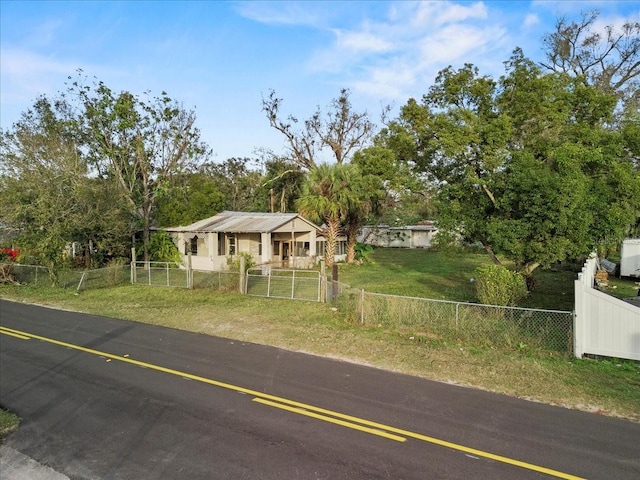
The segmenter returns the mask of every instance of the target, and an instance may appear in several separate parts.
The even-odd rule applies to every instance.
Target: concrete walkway
[[[10,447],[2,445],[0,448],[0,479],[5,480],[70,480],[67,476],[57,472],[51,468],[41,464],[29,457]]]

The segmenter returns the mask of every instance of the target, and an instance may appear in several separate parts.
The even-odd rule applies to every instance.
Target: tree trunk
[[[334,218],[327,218],[326,241],[325,258],[325,262],[327,267],[332,267],[335,262],[335,255],[337,242],[337,238],[340,230],[340,224],[338,219]]]
[[[143,242],[144,260],[147,264],[150,259],[150,254],[149,250],[150,240],[151,206],[149,202],[145,202],[142,207],[143,221]]]
[[[356,254],[355,248],[357,243],[357,234],[360,229],[360,225],[355,225],[349,224],[347,227],[347,254],[346,259],[347,263],[354,263]]]
[[[497,265],[502,265],[501,261],[498,258],[495,254],[491,246],[491,245],[484,241],[481,242],[485,250],[494,264]]]

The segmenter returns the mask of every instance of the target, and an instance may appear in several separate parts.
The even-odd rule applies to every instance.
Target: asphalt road
[[[0,301],[0,404],[17,412],[24,419],[19,429],[4,444],[73,479],[535,479],[545,478],[640,479],[640,425],[632,422],[545,405],[289,351],[137,323]]]

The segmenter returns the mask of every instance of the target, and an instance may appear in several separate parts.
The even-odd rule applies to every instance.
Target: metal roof
[[[221,232],[244,233],[253,233],[272,232],[294,219],[299,218],[310,227],[318,229],[318,227],[302,217],[295,213],[277,213],[243,212],[224,211],[214,216],[199,221],[187,226],[182,226],[165,229],[169,231],[186,232]]]

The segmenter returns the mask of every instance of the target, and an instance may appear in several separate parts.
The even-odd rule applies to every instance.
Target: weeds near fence
[[[192,284],[193,288],[201,288],[214,289],[221,292],[237,292],[240,279],[240,273],[231,271],[210,271],[192,270]]]
[[[349,322],[358,323],[366,327],[382,329],[410,334],[436,342],[454,342],[480,348],[532,349],[560,352],[572,352],[573,316],[572,312],[504,307],[371,293],[359,289],[343,289],[343,293],[333,302],[344,314]]]

